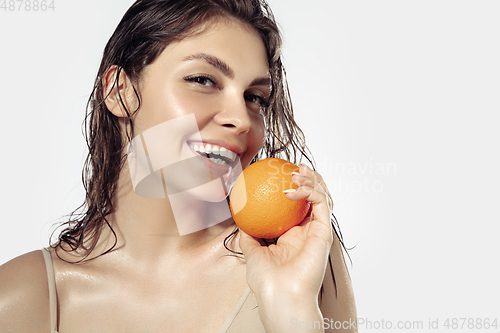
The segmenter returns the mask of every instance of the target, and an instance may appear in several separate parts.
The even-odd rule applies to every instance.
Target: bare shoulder
[[[2,332],[50,332],[50,327],[49,297],[47,276],[45,263],[42,251],[38,250],[17,257],[0,266],[0,327],[2,327]]]
[[[355,301],[350,275],[349,275],[342,248],[339,239],[334,235],[334,241],[330,253],[331,262],[328,263],[323,285],[324,290],[320,304],[320,308],[324,319],[330,326],[325,325],[325,332],[357,332],[357,317]]]

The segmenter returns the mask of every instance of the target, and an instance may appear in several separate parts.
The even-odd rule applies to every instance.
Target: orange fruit
[[[254,237],[267,239],[279,237],[291,228],[301,223],[309,211],[310,203],[305,199],[294,201],[287,198],[283,191],[287,189],[296,189],[297,187],[292,181],[292,172],[299,172],[299,167],[285,160],[276,158],[267,158],[250,165],[240,174],[233,186],[230,196],[230,207],[233,218],[237,226],[246,233]]]

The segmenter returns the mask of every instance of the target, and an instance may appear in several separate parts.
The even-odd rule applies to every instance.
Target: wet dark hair
[[[264,114],[267,130],[267,137],[264,145],[252,162],[268,157],[280,157],[296,163],[304,157],[314,169],[314,163],[306,146],[304,135],[294,120],[292,107],[281,57],[281,36],[273,15],[267,3],[262,0],[140,0],[134,3],[125,14],[105,47],[102,60],[95,81],[93,90],[87,104],[87,113],[84,124],[86,130],[85,137],[89,152],[85,162],[82,178],[86,192],[85,202],[70,215],[69,221],[62,223],[60,227],[65,227],[61,232],[56,243],[52,244],[53,249],[59,247],[67,252],[80,251],[83,258],[77,262],[87,261],[109,252],[116,246],[117,237],[106,217],[114,210],[112,200],[117,188],[119,174],[126,160],[124,149],[133,136],[132,117],[141,108],[140,93],[137,89],[139,80],[144,69],[153,62],[170,43],[200,32],[201,25],[220,19],[233,19],[254,29],[261,37],[266,49],[272,85],[272,90],[268,106],[265,107]],[[103,79],[111,66],[117,66],[113,86],[117,88],[122,110],[127,114],[128,125],[125,139],[121,130],[119,118],[111,113],[104,102],[106,97]],[[121,70],[125,72],[132,84],[135,95],[138,101],[138,107],[134,110],[128,110],[123,101],[119,90]],[[102,230],[105,225],[109,227],[115,238],[114,244],[104,252],[88,260],[98,241]],[[334,229],[342,243],[335,218],[332,218]],[[83,244],[90,239],[90,246]],[[227,247],[228,237],[224,243]]]

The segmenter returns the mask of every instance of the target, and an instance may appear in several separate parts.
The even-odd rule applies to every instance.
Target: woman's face
[[[203,32],[169,44],[156,60],[143,71],[140,82],[141,107],[134,118],[134,133],[139,134],[160,124],[172,124],[163,139],[168,142],[169,155],[179,155],[173,160],[184,160],[194,156],[199,157],[201,153],[210,153],[210,158],[205,161],[219,174],[225,174],[237,154],[244,169],[263,145],[265,133],[265,124],[260,108],[266,104],[270,93],[270,80],[265,47],[259,35],[249,28],[231,20],[221,20],[208,26]],[[197,126],[179,125],[182,119],[193,119],[193,115]]]

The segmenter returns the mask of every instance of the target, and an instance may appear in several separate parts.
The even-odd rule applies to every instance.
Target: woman
[[[236,232],[233,220],[220,211],[228,204],[213,192],[198,175],[207,171],[199,164],[184,161],[202,159],[226,181],[230,180],[235,158],[243,169],[257,159],[273,156],[294,159],[299,154],[306,156],[301,133],[294,122],[280,58],[280,37],[270,9],[262,0],[151,1],[139,0],[127,12],[106,46],[92,96],[89,101],[87,178],[85,184],[87,195],[84,214],[69,222],[50,251],[35,251],[16,258],[0,268],[0,325],[2,331],[45,332],[283,332],[312,327],[319,331],[334,325],[337,331],[355,331],[355,305],[339,239],[332,231],[326,187],[319,174],[303,165],[293,179],[299,190],[285,195],[291,200],[305,198],[312,203],[311,215],[300,225],[282,235],[274,245],[266,246],[241,231]],[[161,170],[154,167],[156,151],[168,150],[169,159],[161,162]],[[229,151],[224,158],[203,155],[207,149]],[[154,179],[164,184],[164,194],[150,191],[157,184]],[[176,200],[178,193],[188,193],[189,202]],[[191,176],[198,181],[182,189]],[[139,155],[146,156],[146,166],[141,165]],[[241,252],[244,258],[233,254]]]

